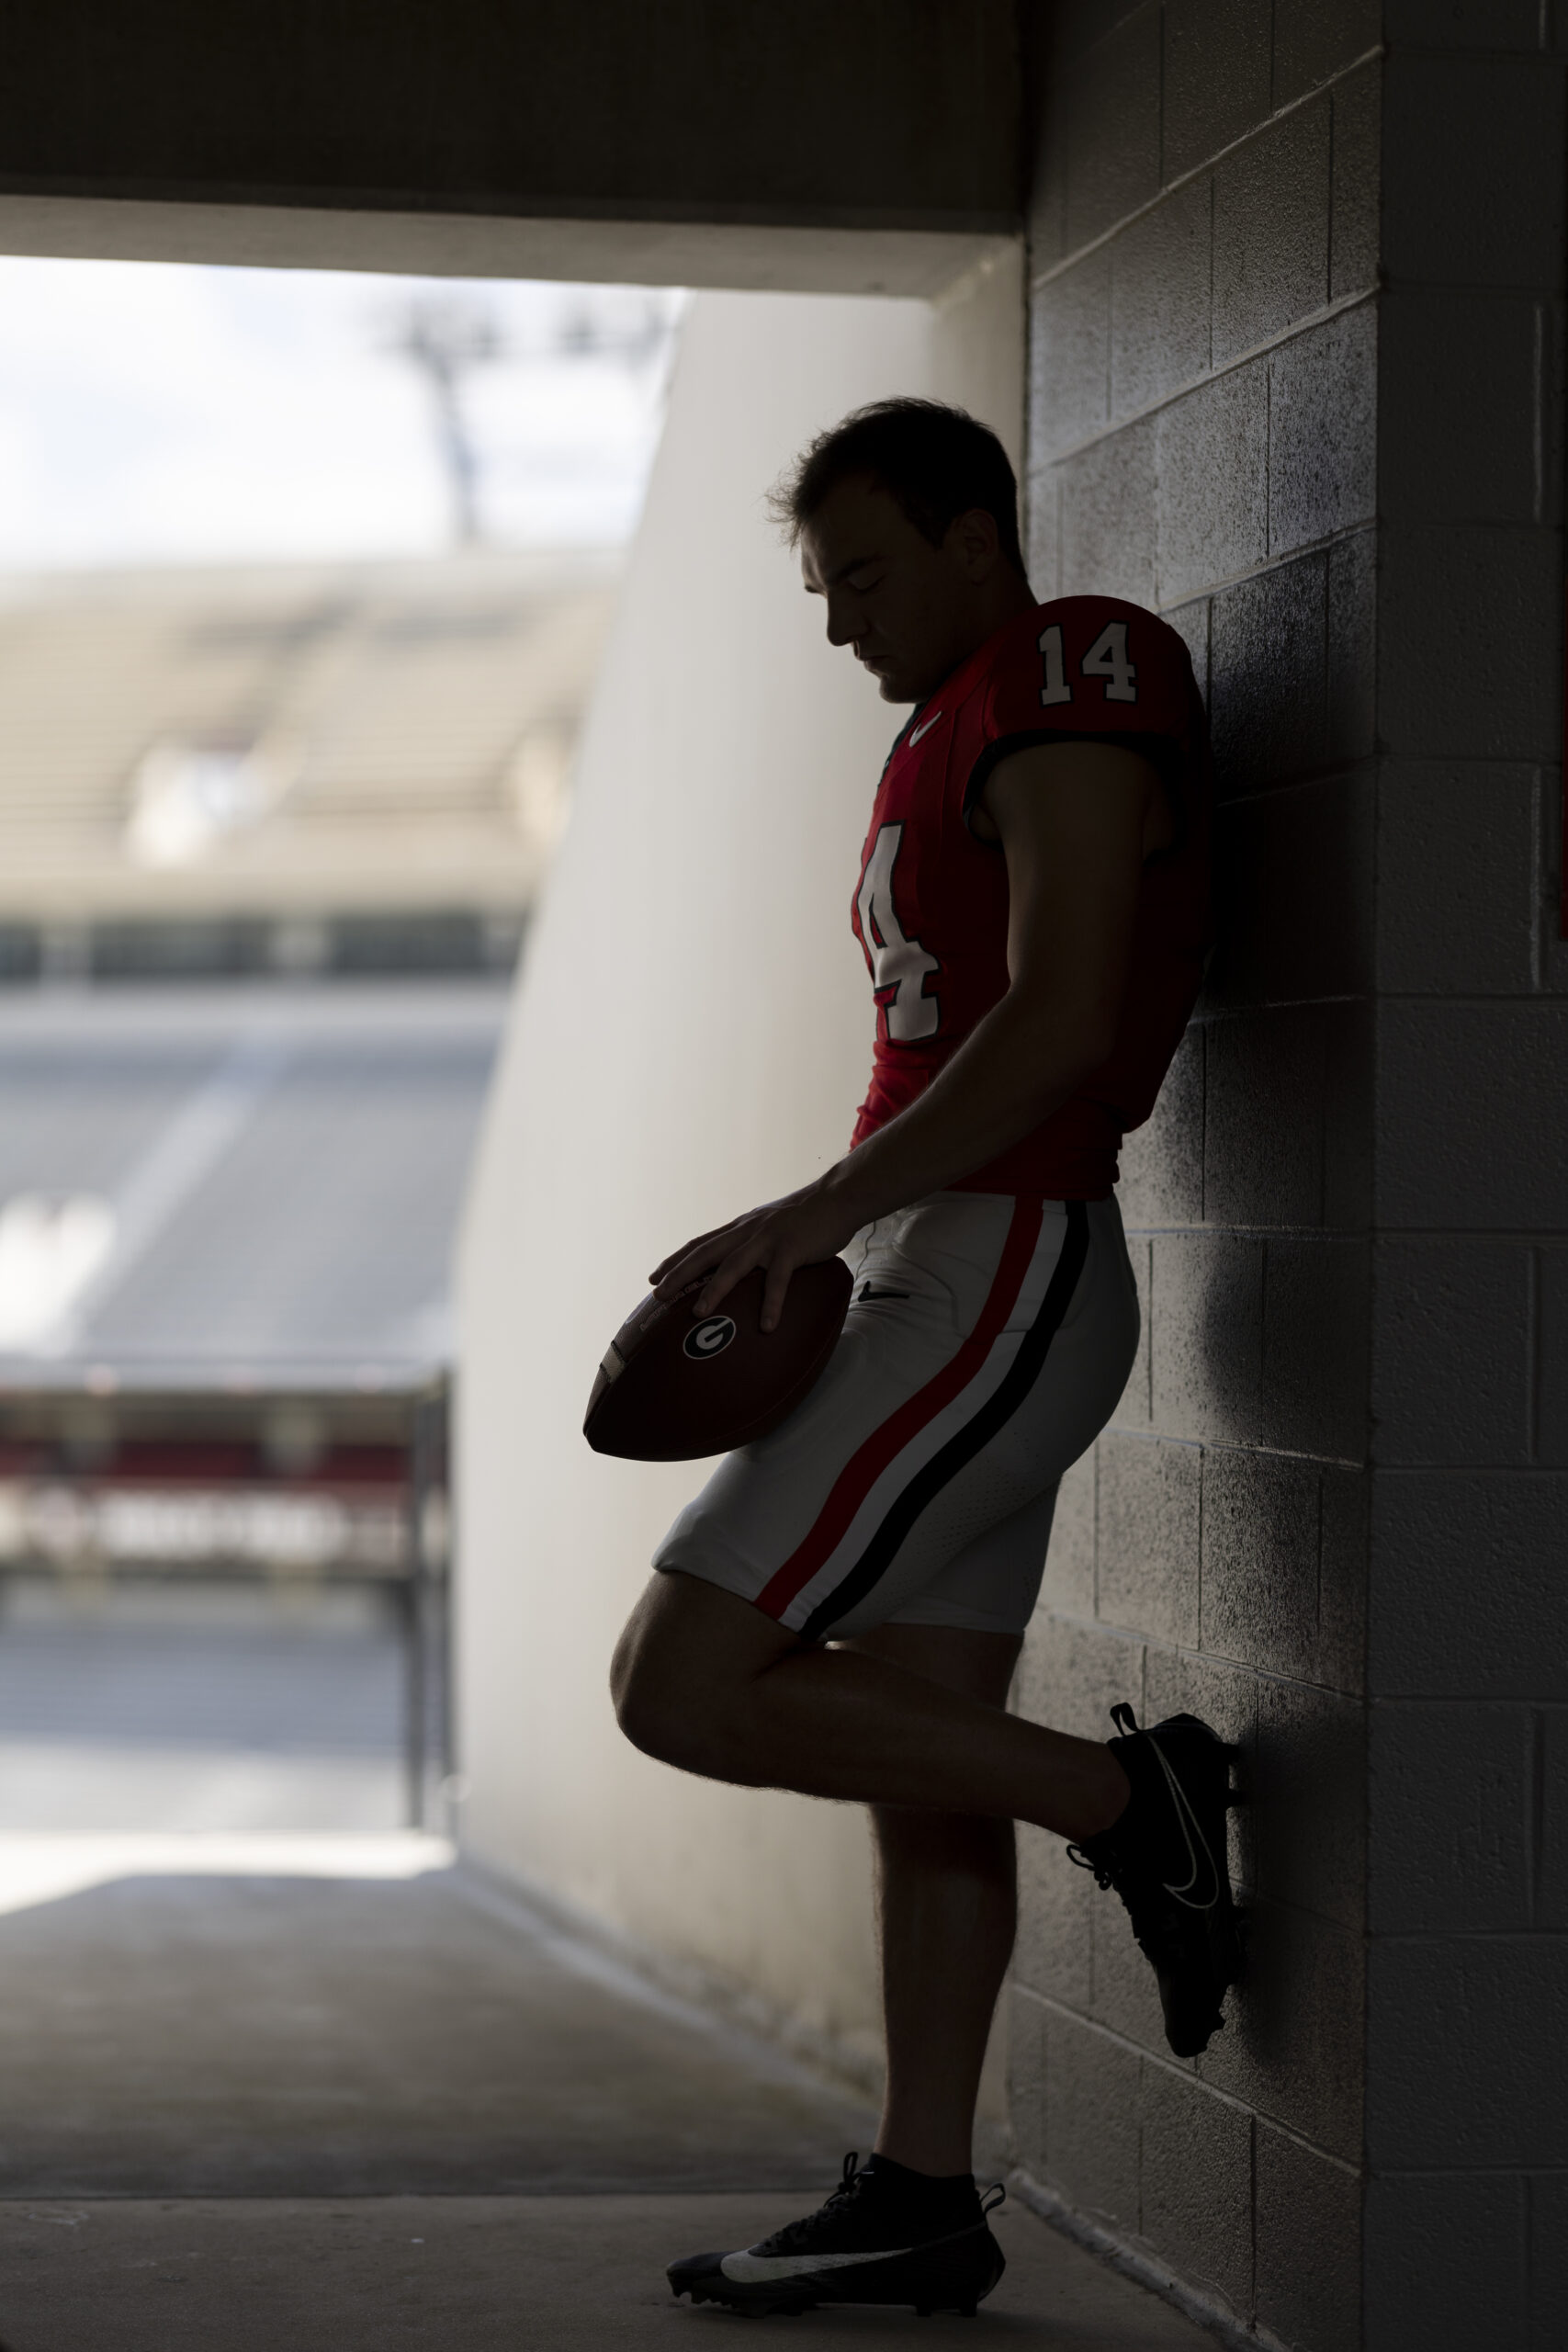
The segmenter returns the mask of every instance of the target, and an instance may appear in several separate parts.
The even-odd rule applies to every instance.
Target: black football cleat
[[[1129,1912],[1135,1939],[1156,1972],[1168,2046],[1179,2057],[1199,2055],[1224,2023],[1221,2001],[1241,1973],[1242,1949],[1229,1879],[1225,1815],[1230,1801],[1229,1767],[1238,1753],[1199,1719],[1184,1713],[1141,1732],[1130,1706],[1122,1702],[1111,1711],[1123,1735],[1107,1743],[1126,1772],[1133,1793],[1125,1811],[1110,1828],[1067,1848],[1071,1859],[1092,1871],[1100,1888],[1114,1888]]]
[[[840,2182],[819,2210],[740,2251],[695,2255],[669,2266],[671,2292],[758,2314],[800,2312],[829,2302],[912,2306],[919,2316],[948,2311],[970,2317],[1002,2276],[1006,2261],[985,2217],[1005,2195],[998,2183],[983,2202],[971,2184],[940,2202],[923,2196],[913,2200],[900,2189],[903,2169],[874,2157],[863,2170],[854,2153],[846,2155]]]

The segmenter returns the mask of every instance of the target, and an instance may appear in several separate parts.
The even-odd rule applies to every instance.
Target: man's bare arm
[[[981,801],[1006,857],[1010,888],[1009,991],[981,1021],[917,1102],[813,1183],[684,1246],[655,1270],[654,1282],[667,1296],[705,1275],[695,1311],[708,1313],[751,1267],[767,1267],[762,1326],[773,1328],[794,1267],[836,1253],[862,1225],[971,1173],[1019,1141],[1067,1100],[1111,1051],[1126,983],[1144,856],[1158,841],[1165,804],[1151,763],[1122,747],[1088,741],[1023,750],[998,764]]]

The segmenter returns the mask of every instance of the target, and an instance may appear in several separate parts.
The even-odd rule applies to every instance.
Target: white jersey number
[[[896,1042],[911,1042],[934,1035],[941,1024],[938,1000],[922,993],[925,976],[939,969],[939,959],[905,933],[899,922],[894,898],[894,872],[905,826],[899,821],[881,826],[863,873],[856,905],[863,938],[871,959],[875,994],[886,1012],[887,1037]]]
[[[1118,620],[1108,625],[1083,657],[1080,665],[1081,677],[1105,679],[1104,699],[1109,702],[1136,703],[1136,670],[1127,654],[1127,623]],[[1061,625],[1052,624],[1038,638],[1038,649],[1043,657],[1043,681],[1039,697],[1043,706],[1069,703],[1075,698],[1066,676]]]

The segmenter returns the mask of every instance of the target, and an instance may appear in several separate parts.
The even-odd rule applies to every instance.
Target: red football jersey
[[[1055,600],[1016,618],[985,643],[912,716],[892,748],[877,792],[852,917],[870,968],[878,1012],[873,1080],[854,1129],[855,1145],[908,1106],[1007,989],[1008,876],[1001,849],[976,837],[967,820],[992,766],[1013,751],[1052,741],[1093,738],[1126,744],[1154,760],[1169,793],[1178,831],[1175,843],[1145,865],[1127,991],[1113,1052],[1076,1095],[1014,1147],[961,1180],[959,1188],[1078,1199],[1105,1198],[1117,1179],[1120,1138],[1146,1119],[1195,1002],[1211,933],[1211,781],[1205,714],[1183,639],[1155,614],[1118,599],[1085,596]]]

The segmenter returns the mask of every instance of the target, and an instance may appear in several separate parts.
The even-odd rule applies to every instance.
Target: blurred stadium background
[[[656,429],[673,302],[611,288],[427,288],[412,282],[112,265],[7,263],[6,343],[23,355],[0,401],[0,478],[28,482],[0,538],[0,1831],[378,1830],[449,1819],[446,1579],[450,1249],[516,956],[567,807],[572,756]]]

